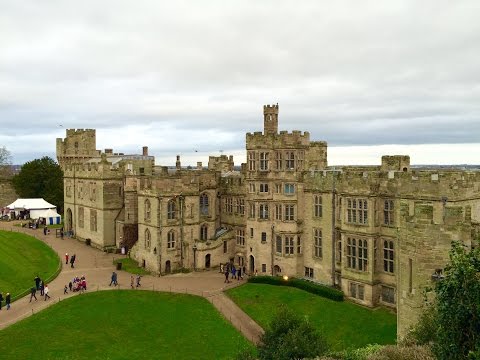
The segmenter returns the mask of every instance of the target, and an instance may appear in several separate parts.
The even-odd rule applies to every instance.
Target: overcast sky
[[[413,164],[480,163],[480,1],[357,1],[280,1],[227,1],[136,1],[0,0],[0,144],[11,150],[13,163],[19,164],[46,155],[55,157],[55,138],[64,137],[66,128],[97,128],[97,149],[112,148],[117,152],[141,153],[141,147],[147,145],[159,164],[175,164],[175,154],[181,154],[184,165],[208,161],[208,155],[233,154],[237,165],[245,161],[245,132],[263,131],[263,104],[280,103],[279,129],[310,131],[312,140],[328,141],[329,147],[329,164],[379,164],[381,154],[409,154]]]

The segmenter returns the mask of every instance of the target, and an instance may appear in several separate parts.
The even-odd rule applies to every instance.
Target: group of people
[[[36,292],[40,290],[40,296],[44,297],[44,300],[50,299],[49,293],[49,289],[48,284],[46,284],[38,275],[33,279],[34,281],[34,286],[31,287],[30,292],[30,303],[34,298],[36,302],[37,301]]]
[[[10,309],[11,297],[10,293],[6,293],[5,300],[5,304],[8,311]],[[2,310],[2,303],[4,299],[3,294],[4,293],[0,292],[0,310]]]
[[[140,283],[141,277],[138,273],[135,277],[132,274],[131,277],[131,287],[133,290],[134,286],[134,282],[136,288],[140,287]]]
[[[68,290],[71,292],[78,292],[82,293],[87,290],[87,284],[86,280],[85,275],[80,276],[82,277],[75,276],[72,281],[70,281],[67,289],[67,285],[65,285],[64,290],[64,294],[68,294]]]
[[[230,283],[229,276],[230,276],[230,274],[232,279],[243,280],[243,276],[246,272],[246,268],[245,266],[236,268],[234,264],[231,262],[228,263],[220,265],[220,272],[224,273],[225,277],[224,283]]]
[[[70,262],[71,268],[74,268],[74,264],[76,260],[76,254],[73,254],[70,258],[68,253],[66,253],[65,256],[65,263],[67,266]]]

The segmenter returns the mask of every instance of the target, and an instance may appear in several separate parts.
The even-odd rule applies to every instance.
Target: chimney
[[[143,146],[142,151],[143,156],[148,156],[148,146]]]
[[[197,162],[197,170],[202,170],[203,166],[202,168],[202,162]]]
[[[180,155],[177,155],[176,158],[176,169],[179,170],[181,169]]]

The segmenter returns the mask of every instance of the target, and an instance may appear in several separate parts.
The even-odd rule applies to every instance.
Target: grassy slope
[[[2,358],[17,359],[201,359],[230,359],[236,354],[237,349],[251,346],[213,307],[206,299],[190,295],[126,290],[112,290],[85,294],[68,299],[5,329],[0,332],[0,346]]]
[[[347,348],[357,348],[370,343],[387,344],[395,344],[396,334],[396,315],[382,309],[372,310],[347,302],[337,302],[320,297],[295,288],[281,287],[263,284],[252,284],[248,283],[242,286],[228,290],[227,293],[240,307],[263,327],[266,328],[274,315],[275,309],[284,304],[309,318],[313,325],[322,330],[335,351]]]
[[[47,279],[56,271],[60,261],[56,253],[47,245],[41,241],[24,234],[4,231],[0,231],[0,290],[5,295],[8,291],[14,296],[34,285],[33,279],[37,274],[43,279]]]

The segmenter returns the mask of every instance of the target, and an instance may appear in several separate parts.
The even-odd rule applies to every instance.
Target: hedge
[[[282,277],[266,276],[253,276],[248,278],[248,282],[255,283],[261,283],[280,286],[286,286],[298,288],[311,293],[336,301],[344,301],[344,294],[342,291],[329,287],[297,278],[289,278],[288,280],[284,280]]]

